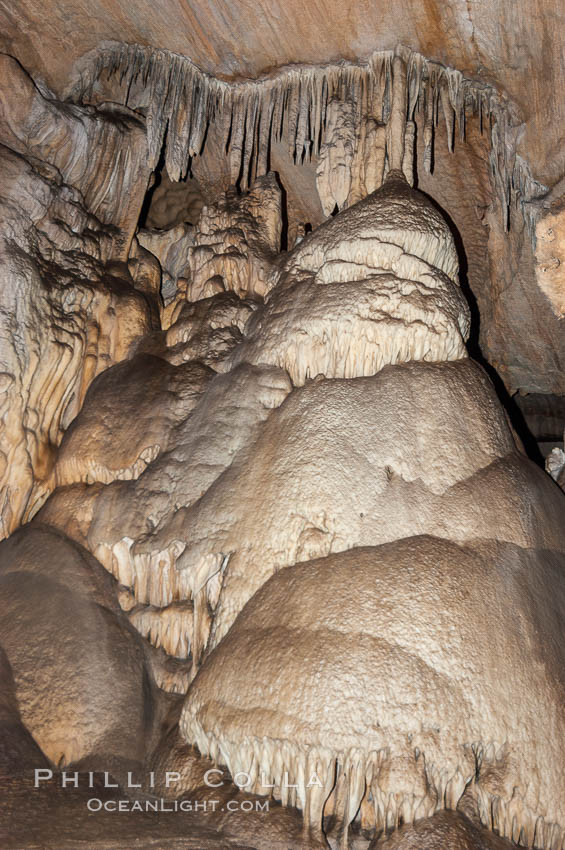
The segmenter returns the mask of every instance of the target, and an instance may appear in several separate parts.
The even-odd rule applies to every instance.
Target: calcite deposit
[[[520,453],[487,380],[460,350],[408,348],[407,365],[398,365],[399,356],[360,370],[365,386],[358,386],[354,371],[321,370],[306,308],[294,313],[305,324],[304,343],[284,366],[300,385],[309,366],[317,378],[289,396],[267,425],[263,440],[241,467],[230,470],[224,500],[218,489],[202,499],[187,524],[193,533],[225,520],[231,532],[215,531],[217,550],[231,552],[211,629],[210,653],[189,690],[180,729],[204,753],[228,766],[232,774],[246,773],[258,794],[268,786],[283,803],[299,806],[312,833],[320,834],[328,806],[341,824],[341,846],[348,847],[348,824],[359,815],[364,828],[382,831],[429,816],[442,807],[454,809],[471,784],[483,824],[526,846],[563,846],[565,720],[560,635],[565,615],[562,563],[565,552],[560,494]],[[379,234],[379,207],[391,227],[391,194],[402,201],[405,183],[385,187],[359,205],[359,213],[374,203],[372,238],[367,238],[352,211],[312,235],[326,247],[317,254],[326,261],[334,259],[327,228],[343,224],[342,257],[350,259],[348,237],[369,248],[384,266],[390,245]],[[420,226],[421,248],[399,216],[397,243],[411,243],[410,256],[423,256],[453,278],[447,234],[443,245],[435,218],[427,218],[413,193],[411,209]],[[322,340],[341,365],[347,363],[342,334]],[[387,311],[375,311],[376,337],[387,351]],[[400,313],[392,327],[392,336],[410,334],[410,322]],[[262,520],[256,518],[250,484],[259,480]],[[291,322],[279,306],[274,345]],[[190,543],[179,561],[179,568],[195,570]],[[300,258],[288,274],[296,290],[302,285]],[[271,328],[267,319],[257,335],[269,350]],[[299,258],[318,255],[304,243],[294,252]],[[212,539],[197,536],[198,555]],[[525,658],[544,658],[543,666],[524,664]],[[543,610],[552,612],[540,633]],[[338,320],[353,311],[337,311]]]
[[[6,53],[0,55],[0,589],[0,773],[8,791],[0,809],[1,848],[149,847],[322,850],[501,850],[516,845],[543,850],[565,850],[565,507],[562,195],[559,166],[536,162],[528,109],[520,113],[514,56],[491,63],[447,60],[461,36],[425,40],[425,15],[403,0],[392,39],[377,34],[367,50],[362,28],[352,36],[353,8],[343,25],[347,48],[330,49],[325,36],[338,25],[319,16],[321,58],[305,32],[302,52],[288,51],[281,8],[269,18],[274,40],[262,60],[226,55],[231,8],[207,10],[219,26],[208,62],[195,46],[208,24],[190,5],[170,16],[165,37],[157,9],[91,6],[87,39],[76,0],[71,17],[79,23],[65,76],[29,27],[38,5],[33,0],[6,12]],[[486,27],[470,2],[466,38],[483,57]],[[61,0],[44,31],[50,45],[66,11],[71,0]],[[418,18],[418,39],[401,39],[403,8]],[[541,55],[534,32],[527,56]],[[444,18],[433,27],[456,32]]]
[[[456,360],[464,356],[469,327],[468,307],[456,283],[457,256],[451,234],[433,207],[422,197],[411,193],[403,175],[395,171],[390,173],[382,187],[337,218],[328,220],[289,254],[276,288],[270,293],[266,310],[257,313],[249,325],[246,342],[233,355],[234,361],[265,362],[285,368],[296,386],[318,375],[330,378],[367,376],[379,372],[385,365],[415,360]]]

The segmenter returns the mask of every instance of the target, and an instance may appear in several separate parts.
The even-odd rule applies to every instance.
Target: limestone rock
[[[405,826],[386,837],[376,840],[370,845],[369,850],[442,850],[446,848],[453,850],[510,850],[514,845],[496,835],[477,826],[459,812],[441,811],[430,818],[421,820],[412,825]]]
[[[336,206],[339,210],[344,207],[350,192],[352,175],[352,166],[357,140],[353,103],[349,101],[341,102],[333,98],[327,105],[326,117],[325,140],[321,146],[316,179],[316,184],[325,216],[330,215]]]
[[[347,846],[352,823],[357,843],[385,846],[503,846],[454,814],[473,801],[483,826],[519,844],[557,850],[565,846],[563,625],[565,618],[563,495],[550,477],[528,461],[484,371],[467,357],[479,344],[510,387],[559,393],[564,375],[560,330],[560,186],[547,193],[521,155],[521,117],[493,72],[478,64],[471,76],[400,45],[349,61],[275,68],[250,80],[209,75],[167,39],[156,48],[149,37],[98,45],[99,22],[93,19],[94,54],[84,57],[62,100],[8,57],[0,57],[6,88],[1,94],[0,253],[6,283],[0,302],[0,516],[0,584],[5,604],[0,630],[0,674],[7,683],[0,704],[0,757],[125,770],[130,766],[174,767],[197,800],[213,799],[201,776],[215,764],[251,777],[248,793],[227,785],[219,797],[252,803],[266,780],[278,802],[265,822],[218,814],[213,842],[244,835],[253,848]],[[463,285],[477,294],[481,324],[472,326],[458,271]],[[547,470],[562,484],[562,452],[550,455]],[[466,39],[483,55],[471,8]],[[146,196],[152,169],[163,190]]]
[[[223,291],[210,297],[201,299],[195,302],[179,301],[176,305],[173,321],[166,333],[166,349],[163,354],[171,363],[177,363],[198,360],[220,370],[227,368],[224,363],[230,354],[243,340],[243,334],[248,321],[258,306],[257,302],[240,298],[232,291]]]
[[[281,195],[273,174],[258,179],[248,192],[239,196],[232,190],[214,204],[204,206],[194,232],[192,249],[190,255],[190,276],[187,297],[191,302],[207,297],[222,289],[235,291],[241,298],[251,295],[264,296],[269,288],[269,281],[275,256],[280,249],[281,233]]]
[[[13,777],[41,768],[45,769],[49,767],[49,762],[22,722],[19,709],[11,667],[4,650],[0,648],[0,675],[2,683],[2,690],[0,696],[0,768],[3,778],[9,776]]]
[[[127,266],[136,289],[145,294],[150,305],[158,308],[155,312],[158,317],[158,309],[160,305],[161,283],[162,278],[160,264],[151,252],[145,249],[138,239],[134,236],[130,249]]]
[[[0,537],[4,537],[39,508],[53,486],[52,470],[56,448],[65,429],[80,408],[90,381],[106,367],[130,355],[135,344],[151,327],[151,310],[145,296],[134,288],[132,277],[120,261],[127,260],[149,176],[144,131],[137,117],[124,108],[93,109],[62,104],[42,94],[15,60],[2,54],[3,85],[0,100],[3,121],[0,133],[2,143],[0,217],[2,232],[0,247],[5,284],[0,305],[0,355],[2,427],[0,431]]]
[[[182,515],[182,509],[197,502],[227,470],[244,446],[253,444],[262,423],[283,400],[291,388],[287,375],[274,367],[240,367],[227,375],[217,375],[211,380],[203,367],[191,362],[182,367],[155,366],[155,383],[138,389],[147,399],[147,419],[144,424],[141,405],[138,439],[125,449],[118,439],[115,448],[106,439],[114,421],[116,429],[129,415],[139,396],[134,391],[124,397],[106,424],[101,413],[116,400],[121,376],[135,370],[136,362],[109,371],[93,388],[94,402],[86,401],[84,409],[61,452],[61,475],[67,480],[85,480],[85,475],[104,481],[122,477],[107,486],[96,485],[88,487],[79,484],[58,488],[40,512],[37,519],[60,528],[89,549],[123,586],[131,589],[136,604],[170,610],[157,612],[146,627],[148,614],[135,614],[133,621],[160,646],[173,647],[173,656],[183,641],[198,657],[205,644],[210,628],[205,601],[219,592],[224,556],[206,558],[199,573],[178,572],[174,564],[185,547],[182,536],[160,544],[162,526],[168,528],[175,516]],[[89,430],[98,431],[98,444],[94,441],[93,461],[80,451]],[[128,467],[128,474],[109,472],[127,450],[136,461]],[[198,603],[193,619],[186,620],[184,607],[171,604],[195,599]],[[163,450],[155,456],[143,458],[143,452],[157,444]],[[156,402],[161,408],[160,418],[152,422]],[[165,375],[169,375],[169,386],[161,387]]]
[[[536,228],[536,282],[549,301],[552,309],[558,319],[565,319],[565,274],[563,266],[565,262],[565,213],[564,209],[551,210],[547,215],[539,219]]]
[[[152,741],[152,715],[155,710],[142,642],[119,611],[112,580],[88,553],[50,528],[21,528],[0,545],[0,581],[4,603],[0,634],[0,642],[11,666],[20,718],[50,762],[59,766],[85,760],[99,769],[111,770],[141,764]]]
[[[179,226],[185,224],[194,225],[198,218],[205,199],[204,191],[197,179],[190,175],[184,180],[177,182],[171,180],[165,169],[161,174],[159,184],[151,191],[151,201],[147,214],[145,225],[149,231],[160,231],[175,230]]]
[[[64,434],[55,466],[55,478],[58,487],[83,481],[88,484],[98,481],[107,484],[113,481],[137,479],[147,467],[160,454],[170,448],[175,426],[185,421],[195,406],[212,375],[210,370],[194,362],[176,368],[162,359],[151,355],[142,354],[109,369],[97,377],[92,384],[80,412]]]
[[[150,543],[154,553],[166,549],[173,540],[182,540],[184,551],[177,561],[178,569],[194,577],[231,552],[223,574],[211,639],[213,645],[227,633],[237,613],[268,577],[282,566],[358,546],[375,545],[417,532],[462,541],[501,536],[517,544],[565,550],[560,518],[563,504],[552,482],[518,452],[490,384],[474,363],[463,361],[451,364],[414,363],[386,368],[374,378],[312,382],[296,391],[270,416],[253,445],[239,455],[219,481],[191,508],[180,510]]]
[[[126,259],[149,181],[150,171],[146,162],[146,147],[143,125],[131,110],[111,104],[97,110],[66,104],[44,97],[27,74],[12,57],[0,53],[0,65],[3,83],[0,95],[0,106],[4,123],[0,131],[0,142],[18,153],[49,163],[57,168],[65,182],[79,191],[84,199],[85,207],[104,224],[115,228],[113,255],[116,259]]]
[[[164,230],[156,230],[142,229],[138,231],[137,236],[139,243],[156,257],[159,262],[162,272],[161,293],[165,306],[174,300],[179,289],[186,291],[186,287],[190,273],[189,263],[190,249],[193,244],[193,229],[190,225],[179,224],[175,227]]]
[[[164,0],[163,15],[155,15],[153,7],[127,8],[119,1],[111,6],[79,0],[59,0],[46,6],[38,0],[28,0],[24,9],[2,9],[2,41],[34,75],[42,76],[60,94],[69,84],[69,68],[76,68],[76,60],[109,38],[125,45],[139,44],[152,45],[191,59],[205,73],[230,80],[255,80],[268,70],[299,63],[324,66],[332,59],[344,58],[354,63],[364,62],[375,48],[388,50],[394,44],[410,45],[426,55],[441,58],[448,65],[477,80],[492,82],[520,106],[525,126],[518,153],[535,164],[537,177],[547,184],[560,178],[564,162],[561,146],[563,107],[560,95],[564,80],[559,32],[563,12],[559,0],[544,0],[535,8],[526,0],[502,7],[508,23],[501,38],[504,17],[499,7],[462,6],[454,2],[432,2],[424,8],[417,1],[404,0],[398,5],[377,6],[322,0],[314,7],[262,0],[250,13],[247,5],[236,1],[225,13],[199,2],[193,6],[196,26],[188,22],[180,0]],[[123,79],[123,90],[127,90],[129,80]],[[553,29],[545,24],[555,22]]]
[[[565,490],[565,453],[562,449],[555,447],[552,450],[546,459],[545,469],[562,489]]]

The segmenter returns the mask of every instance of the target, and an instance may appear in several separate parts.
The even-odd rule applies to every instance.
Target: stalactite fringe
[[[284,139],[294,160],[299,163],[319,153],[329,103],[335,98],[353,101],[359,123],[363,107],[371,113],[367,116],[385,124],[390,118],[394,87],[394,69],[402,59],[407,121],[412,121],[416,110],[420,110],[424,121],[425,169],[432,170],[435,129],[439,120],[440,106],[447,129],[449,151],[453,151],[456,126],[463,141],[468,117],[476,114],[482,127],[491,125],[490,167],[493,185],[501,204],[506,229],[509,225],[511,209],[519,208],[533,240],[537,204],[529,205],[548,190],[532,177],[528,164],[515,153],[519,126],[512,104],[493,87],[465,78],[458,70],[443,66],[405,48],[376,52],[363,64],[345,63],[321,66],[290,66],[270,76],[230,84],[203,72],[187,57],[145,46],[110,42],[102,49],[83,57],[79,77],[67,96],[74,101],[88,100],[97,81],[104,75],[118,77],[124,92],[124,105],[132,106],[133,94],[141,85],[147,93],[146,114],[149,166],[155,169],[164,146],[166,168],[173,181],[185,177],[191,158],[201,152],[209,124],[217,118],[229,116],[226,150],[230,157],[233,178],[245,189],[256,176],[266,173],[271,142]]]

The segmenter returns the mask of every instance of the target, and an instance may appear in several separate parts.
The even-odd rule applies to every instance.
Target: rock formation
[[[561,439],[563,379],[562,185],[527,157],[520,114],[498,77],[464,72],[397,40],[349,61],[273,64],[261,77],[221,75],[149,37],[103,42],[96,27],[64,82],[27,73],[13,56],[0,54],[0,258],[5,280],[0,300],[0,671],[0,773],[9,776],[9,803],[0,809],[3,847],[75,847],[79,837],[106,848],[114,839],[138,846],[270,848],[509,848],[512,844],[549,850],[565,849],[565,504]],[[111,775],[127,805],[156,798],[222,803],[222,810],[180,821],[126,818],[118,828],[78,813],[92,793],[80,787],[68,801],[54,789],[29,794],[34,767],[55,779],[67,771]],[[546,457],[546,472],[528,456],[519,436],[525,417]],[[11,816],[24,797],[31,814],[53,807],[42,827]],[[101,801],[117,802],[113,792],[91,780]],[[519,408],[505,396],[519,390]]]
[[[561,488],[565,490],[565,452],[557,447],[552,449],[546,460],[546,469],[553,479],[558,483]]]
[[[421,536],[369,548],[359,548],[281,570],[256,593],[203,666],[189,692],[181,721],[181,733],[202,752],[228,766],[232,775],[247,774],[256,793],[272,793],[286,804],[300,807],[311,831],[320,837],[323,817],[334,811],[340,825],[342,847],[347,847],[347,825],[359,815],[364,829],[389,830],[432,815],[440,808],[455,809],[468,785],[472,786],[484,825],[524,846],[562,847],[564,734],[562,659],[554,642],[563,615],[562,554],[532,556],[526,548],[508,544],[477,543],[460,546],[439,538]],[[552,596],[555,587],[561,587],[555,610]],[[541,629],[547,610],[556,611]],[[533,658],[546,659],[540,667]],[[546,647],[554,645],[551,659]]]
[[[136,118],[119,113],[106,116],[46,101],[13,59],[1,57],[6,87],[1,100],[5,118],[1,128],[2,208],[2,257],[5,283],[0,316],[2,345],[0,356],[3,426],[0,436],[1,535],[6,536],[34,512],[49,493],[55,451],[67,426],[79,410],[89,383],[99,371],[127,356],[141,336],[150,330],[150,309],[120,261],[127,257],[135,225],[135,200],[141,204],[148,179],[143,138]]]
[[[95,769],[118,771],[143,764],[146,748],[152,746],[150,725],[155,708],[143,644],[120,611],[112,581],[91,556],[49,528],[20,529],[2,544],[0,579],[4,609],[0,639],[12,672],[20,717],[49,762],[60,767],[81,762]]]
[[[461,359],[469,329],[468,308],[456,284],[457,257],[451,234],[433,207],[418,196],[412,196],[402,174],[391,171],[383,187],[338,217],[326,222],[289,254],[278,283],[269,297],[266,309],[257,313],[249,325],[246,342],[234,355],[237,360],[277,365],[286,369],[295,385],[302,385],[307,378],[322,375],[327,378],[368,376],[379,372],[385,365],[421,359],[430,361]]]
[[[398,356],[350,370],[344,331],[321,339],[343,371],[322,370],[307,308],[296,310],[305,340],[294,360],[283,362],[296,383],[302,384],[308,367],[319,378],[293,393],[272,416],[252,454],[227,474],[225,497],[217,486],[185,521],[196,543],[197,561],[190,541],[178,564],[180,570],[200,570],[206,546],[231,552],[211,629],[211,652],[189,691],[180,730],[201,752],[228,765],[231,774],[248,773],[255,791],[270,786],[283,803],[300,806],[310,829],[319,836],[327,806],[336,810],[343,847],[347,847],[347,827],[360,810],[363,827],[383,831],[457,805],[468,785],[474,787],[483,824],[526,846],[560,846],[564,840],[563,754],[556,747],[565,740],[564,692],[558,639],[565,615],[562,561],[565,552],[560,495],[518,451],[486,380],[459,350],[408,347],[405,367]],[[343,226],[342,257],[364,270],[363,257],[349,249],[348,238],[373,251],[377,268],[385,266],[389,243],[379,234],[379,211],[394,233],[390,195],[408,201],[400,178],[389,177],[382,189],[350,211],[360,214],[373,202],[371,237],[365,236],[357,218],[345,214],[310,237],[325,263],[334,260],[327,228]],[[421,248],[400,215],[395,245],[410,244],[409,257],[424,257],[453,276],[449,241],[412,193],[410,206],[421,227]],[[289,321],[279,305],[274,331],[267,318],[257,335],[266,351],[288,329]],[[376,339],[388,351],[390,311],[376,308]],[[411,319],[395,314],[392,335],[411,338]],[[385,286],[396,292],[396,277],[414,281],[418,274],[396,269],[396,275],[382,274]],[[288,273],[295,291],[303,284],[299,259]],[[544,682],[533,687],[536,657],[544,657]],[[322,323],[329,311],[323,296],[313,302]],[[261,505],[254,503],[250,484],[259,480]],[[540,634],[542,610],[555,610]],[[543,762],[545,787],[532,780]],[[317,255],[303,243],[293,254]],[[351,339],[371,342],[361,327]],[[348,280],[358,305],[363,291]],[[528,753],[521,742],[523,730],[528,729]],[[337,381],[378,372],[374,378]],[[352,308],[335,313],[350,320]],[[264,314],[275,300],[275,287]]]

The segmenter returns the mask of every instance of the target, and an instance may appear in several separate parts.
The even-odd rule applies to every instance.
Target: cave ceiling
[[[401,0],[393,4],[375,0],[315,0],[307,4],[267,0],[225,2],[201,0],[139,0],[133,5],[125,0],[49,0],[22,0],[16,3],[3,0],[0,4],[0,48],[16,57],[33,77],[42,77],[59,95],[67,88],[75,62],[105,41],[135,43],[165,49],[188,57],[205,72],[228,79],[254,78],[291,63],[321,64],[341,60],[365,60],[375,50],[392,49],[399,43],[432,59],[460,70],[467,77],[496,86],[518,106],[526,126],[518,149],[531,164],[537,180],[552,186],[563,174],[565,105],[559,95],[564,83],[563,42],[559,35],[565,25],[565,9],[559,0],[521,0],[493,3],[482,0]]]

